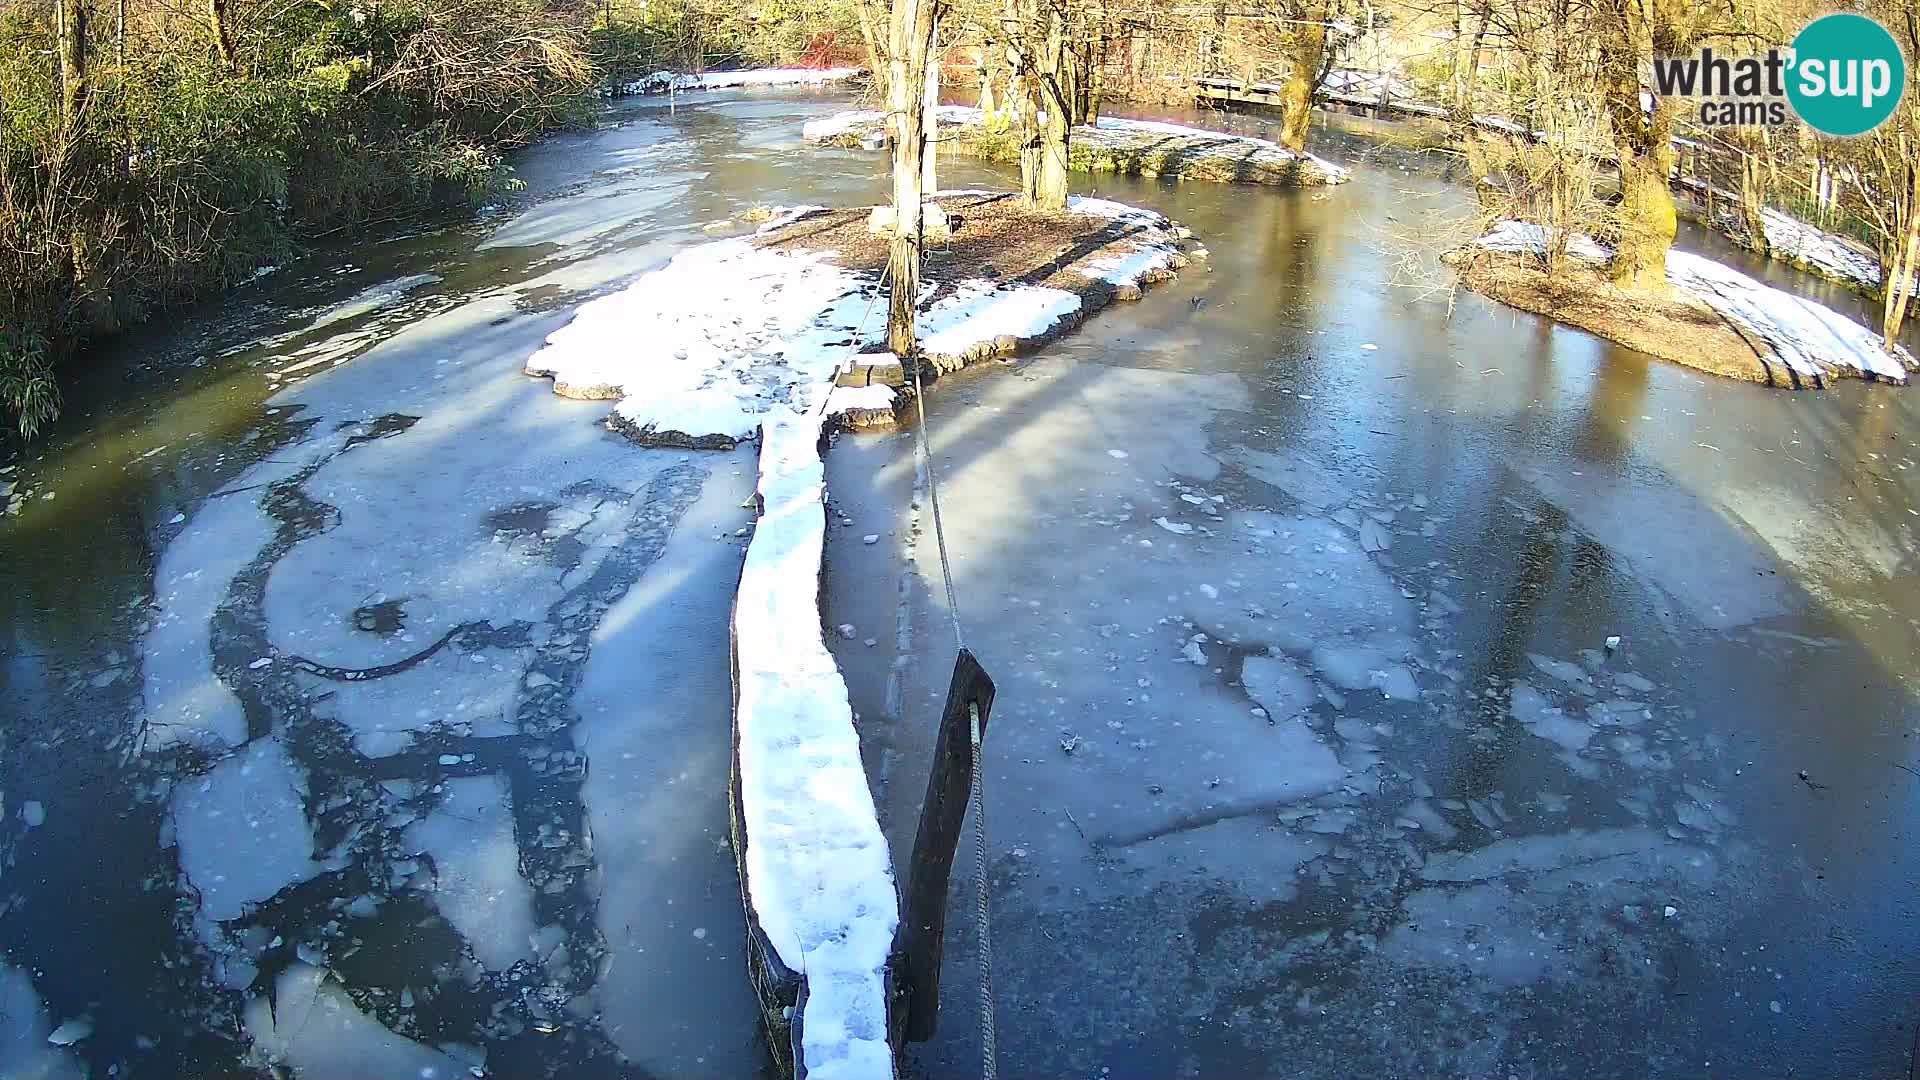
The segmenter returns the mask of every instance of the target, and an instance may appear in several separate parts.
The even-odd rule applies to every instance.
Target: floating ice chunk
[[[1590,692],[1592,688],[1591,679],[1587,672],[1577,664],[1534,653],[1527,653],[1528,660],[1537,669],[1552,678],[1586,692]]]
[[[1195,526],[1185,523],[1175,523],[1164,517],[1156,517],[1154,521],[1156,525],[1173,534],[1184,536],[1192,534]]]
[[[1266,710],[1270,717],[1285,718],[1304,711],[1311,706],[1317,695],[1312,682],[1295,662],[1282,656],[1248,656],[1244,661],[1241,681],[1249,696]]]
[[[530,942],[534,927],[532,888],[520,874],[518,847],[515,840],[511,793],[503,776],[481,776],[447,780],[447,800],[431,815],[407,828],[404,840],[414,849],[431,855],[434,878],[433,901],[440,912],[466,940],[479,962],[490,970],[503,971],[521,959],[531,959]]]
[[[252,998],[245,1006],[244,1019],[256,1050],[269,1060],[289,1064],[297,1075],[305,1078],[388,1077],[415,1080],[452,1080],[468,1072],[461,1063],[441,1052],[398,1035],[360,1011],[341,987],[328,981],[327,972],[304,963],[295,963],[279,976],[273,1001],[264,996]]]
[[[1380,689],[1385,696],[1398,700],[1418,700],[1419,690],[1410,670],[1373,646],[1341,640],[1320,643],[1312,649],[1311,656],[1315,669],[1332,683],[1345,690]]]
[[[1270,453],[1242,448],[1234,453],[1234,458],[1253,476],[1280,489],[1309,507],[1318,508],[1340,505],[1352,498],[1353,493],[1333,472],[1308,455],[1294,450]]]
[[[1383,696],[1394,700],[1407,701],[1419,700],[1419,687],[1410,670],[1403,664],[1395,663],[1369,672],[1369,685],[1380,690]]]
[[[217,922],[241,917],[249,905],[263,901],[291,883],[306,879],[320,868],[313,862],[314,836],[305,812],[306,778],[274,737],[265,737],[226,758],[199,781],[183,783],[175,791],[172,812],[181,868],[199,895],[202,914]]]
[[[27,828],[32,829],[40,827],[46,821],[46,812],[42,803],[36,800],[28,800],[21,805],[20,816]]]
[[[93,1021],[87,1017],[83,1016],[67,1020],[49,1034],[46,1041],[51,1045],[64,1047],[73,1045],[90,1037],[94,1029]]]
[[[1514,683],[1509,703],[1512,716],[1533,734],[1554,743],[1570,753],[1577,753],[1588,745],[1594,732],[1591,726],[1569,716],[1561,709],[1550,704],[1538,690],[1524,683]]]

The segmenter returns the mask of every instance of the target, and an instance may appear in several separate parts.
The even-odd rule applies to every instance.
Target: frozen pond
[[[1920,638],[1910,393],[1856,385],[1800,397],[1707,380],[1462,294],[1455,304],[1384,283],[1405,206],[1459,197],[1420,163],[1352,137],[1316,148],[1355,167],[1355,182],[1325,193],[1097,180],[1097,193],[1169,212],[1204,238],[1214,257],[1033,357],[942,381],[929,401],[969,639],[1001,684],[990,749],[1002,1062],[1008,1075],[1897,1074],[1909,1067],[1920,978],[1913,661]],[[1,521],[0,1075],[753,1076],[768,1067],[745,974],[738,888],[727,840],[727,616],[753,480],[752,452],[641,450],[598,426],[607,404],[561,400],[521,365],[577,306],[707,237],[700,226],[762,203],[875,201],[885,190],[877,156],[802,147],[800,123],[845,107],[833,94],[722,92],[673,109],[657,98],[620,105],[606,130],[554,139],[524,156],[525,199],[473,223],[317,255],[103,363],[24,478],[26,509]],[[951,663],[907,433],[842,439],[828,459],[835,505],[826,614],[850,682],[896,859],[910,840],[931,721]],[[969,921],[955,917],[942,1039],[913,1055],[927,1076],[975,1073]],[[1006,185],[997,170],[951,164],[947,183]],[[1780,287],[1824,288],[1763,268]]]

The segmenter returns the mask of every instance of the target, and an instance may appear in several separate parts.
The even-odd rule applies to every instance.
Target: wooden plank
[[[913,1041],[931,1040],[937,1029],[940,967],[942,963],[951,870],[970,793],[973,777],[970,706],[977,711],[983,741],[995,691],[994,683],[970,651],[963,648],[957,657],[946,704],[936,736],[927,789],[909,868],[900,926],[900,961],[906,998],[906,1037]]]

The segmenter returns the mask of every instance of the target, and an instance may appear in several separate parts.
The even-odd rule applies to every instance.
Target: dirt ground
[[[952,238],[928,246],[922,272],[923,282],[949,288],[962,281],[986,279],[1005,284],[1041,285],[1076,293],[1087,301],[1137,297],[1139,292],[1092,278],[1076,269],[1097,256],[1126,254],[1147,238],[1142,224],[1079,213],[1039,211],[1024,207],[1011,192],[946,196],[928,201],[947,211]],[[869,207],[815,213],[759,239],[760,246],[787,251],[832,251],[837,265],[880,273],[886,266],[890,237],[868,231]]]
[[[1769,362],[1743,335],[1704,303],[1675,291],[1663,297],[1622,290],[1597,269],[1576,266],[1553,283],[1535,258],[1480,252],[1455,263],[1465,285],[1500,302],[1572,325],[1653,356],[1715,375],[1773,386],[1799,388],[1786,368]]]

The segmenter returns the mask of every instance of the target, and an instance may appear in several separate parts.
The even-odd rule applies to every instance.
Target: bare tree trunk
[[[1740,157],[1740,208],[1748,245],[1755,252],[1764,255],[1769,252],[1770,244],[1766,233],[1764,211],[1767,192],[1767,166],[1762,154],[1769,146],[1767,131],[1763,128],[1758,130],[1758,143],[1752,148],[1737,146]],[[1707,185],[1708,196],[1711,200],[1713,186],[1709,175]]]
[[[1010,77],[1008,99],[1019,142],[1022,201],[1030,206],[1037,204],[1041,163],[1039,119],[1042,103],[1037,52],[1031,43],[1032,28],[1037,21],[1036,0],[1005,0],[1006,51]]]
[[[62,98],[62,121],[65,128],[72,130],[78,123],[88,94],[86,37],[87,31],[87,12],[83,0],[56,0],[55,8],[57,48]]]
[[[1031,201],[1036,209],[1052,211],[1064,210],[1067,202],[1067,173],[1072,114],[1066,20],[1061,0],[1042,0],[1046,31],[1041,56],[1040,82],[1044,92],[1043,105],[1045,116],[1037,164],[1038,169]]]
[[[1312,98],[1325,64],[1328,11],[1323,4],[1306,5],[1299,22],[1290,29],[1288,45],[1290,69],[1283,87],[1280,143],[1290,149],[1303,151],[1311,120]]]
[[[1920,166],[1909,160],[1907,166],[1908,189],[1903,197],[1904,241],[1895,246],[1895,257],[1889,260],[1884,275],[1885,291],[1883,311],[1883,340],[1888,350],[1892,349],[1903,328],[1908,308],[1915,298],[1915,276],[1920,273]]]
[[[914,317],[919,289],[919,269],[922,244],[923,188],[923,160],[926,150],[925,114],[927,69],[935,30],[937,0],[895,0],[891,17],[887,88],[893,135],[893,187],[894,231],[889,260],[888,347],[903,358],[913,355],[915,341]]]
[[[228,0],[207,0],[206,15],[209,31],[217,57],[223,69],[229,73],[237,73],[238,69],[232,38],[227,16]]]
[[[1491,18],[1491,0],[1487,1],[1472,21],[1472,31],[1468,32],[1470,7],[1464,3],[1456,4],[1456,35],[1451,84],[1450,121],[1455,139],[1465,152],[1472,177],[1476,183],[1485,173],[1475,121],[1478,76],[1484,41]]]
[[[1601,89],[1617,156],[1620,179],[1620,223],[1610,270],[1611,277],[1624,287],[1658,291],[1665,287],[1665,258],[1677,231],[1677,213],[1669,186],[1675,156],[1671,136],[1675,109],[1671,100],[1657,98],[1650,113],[1642,108],[1640,74],[1641,60],[1652,56],[1650,30],[1639,22],[1635,0],[1604,0],[1600,6],[1600,35]]]
[[[941,90],[942,65],[938,49],[939,25],[936,19],[924,80],[924,95],[923,99],[925,139],[922,161],[922,192],[929,195],[938,191],[937,172],[937,142],[938,134],[937,111]],[[921,0],[930,4],[934,0]]]
[[[1001,66],[998,59],[1003,55],[997,42],[989,38],[983,44],[979,80],[979,95],[978,106],[982,114],[983,124],[988,130],[995,130],[1005,122],[1002,102],[998,99],[995,88]]]

